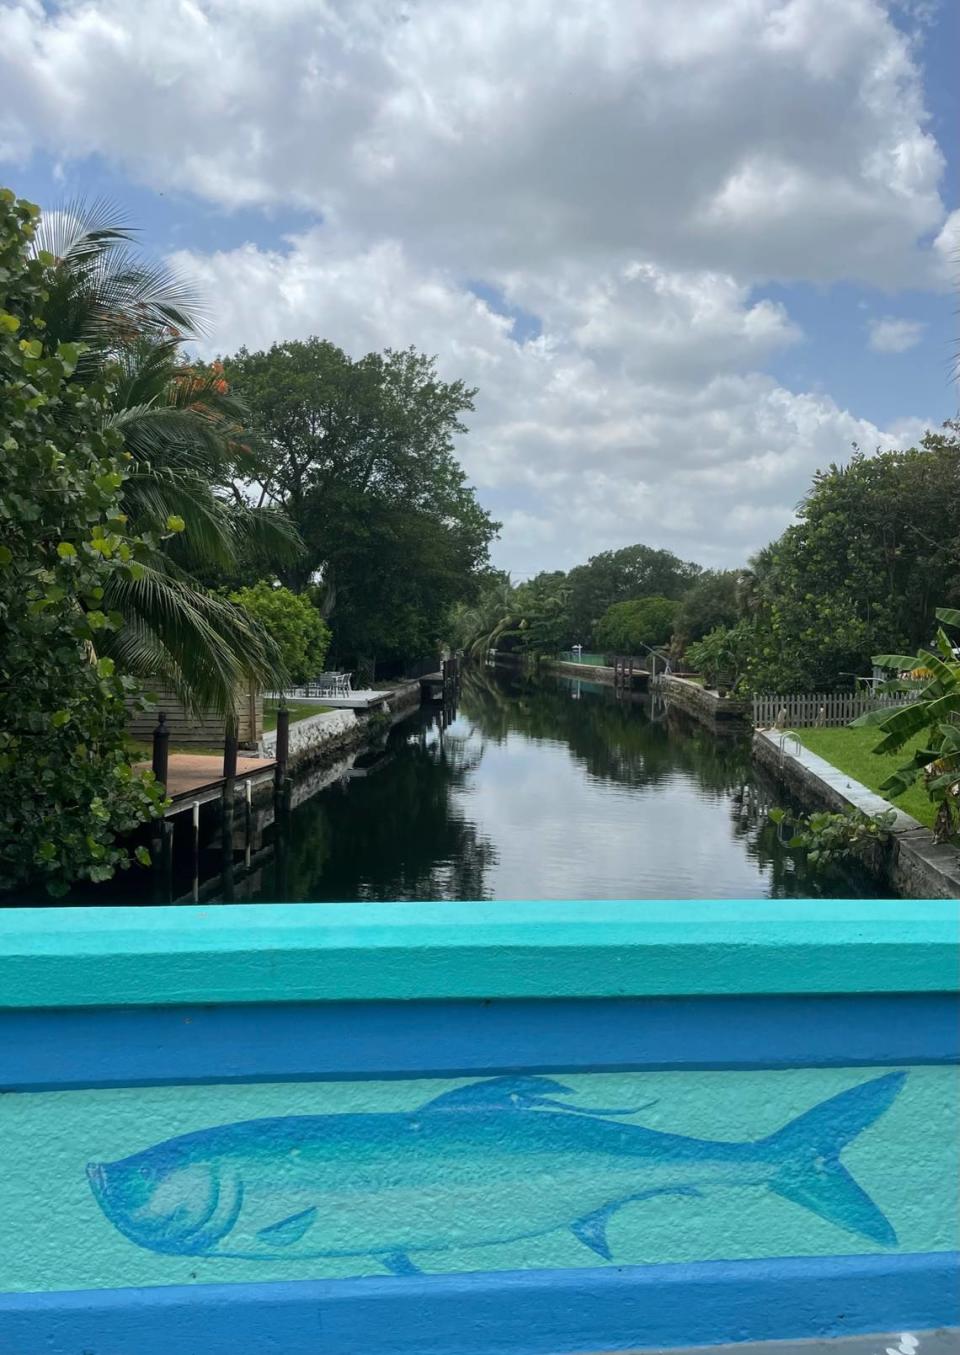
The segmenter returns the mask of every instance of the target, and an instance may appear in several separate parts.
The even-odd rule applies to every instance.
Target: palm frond
[[[124,486],[123,509],[138,531],[164,532],[169,517],[181,517],[188,526],[178,542],[181,562],[227,569],[235,567],[237,556],[232,507],[216,495],[204,478],[184,470],[140,464],[134,467]]]
[[[287,679],[277,647],[250,615],[230,602],[197,589],[188,582],[150,566],[141,566],[138,578],[113,575],[104,603],[122,614],[125,625],[108,637],[100,651],[113,657],[121,669],[143,679],[169,682],[188,708],[197,713],[211,707],[223,716],[233,711],[239,693],[251,684],[263,688],[282,689]]]
[[[302,556],[305,549],[302,537],[293,523],[281,510],[234,502],[229,508],[236,556],[285,564],[295,564]]]
[[[105,349],[148,332],[159,334],[173,326],[182,333],[195,336],[203,333],[205,307],[194,281],[163,263],[147,261],[130,246],[135,234],[109,202],[101,199],[91,203],[79,199],[43,214],[33,244],[34,252],[48,251],[55,259],[45,310],[47,332],[52,341],[79,340]]]
[[[131,241],[135,234],[134,228],[120,219],[120,209],[107,198],[101,197],[91,200],[77,197],[43,213],[32,243],[34,254],[46,250],[60,263],[71,264],[82,263],[100,254],[104,249],[122,241]]]

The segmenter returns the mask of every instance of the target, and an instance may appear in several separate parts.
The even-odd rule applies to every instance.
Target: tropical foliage
[[[529,653],[552,654],[578,643],[586,646],[593,643],[627,653],[633,649],[620,631],[617,639],[601,640],[598,628],[603,618],[617,605],[626,603],[628,610],[612,614],[624,618],[639,601],[654,603],[646,633],[660,637],[646,643],[659,644],[670,638],[675,602],[700,574],[699,566],[683,562],[669,552],[638,545],[596,556],[569,571],[545,571],[516,586],[506,576],[494,572],[484,576],[478,596],[470,604],[462,604],[450,614],[449,634],[455,644],[479,653],[492,648],[521,649]],[[637,644],[644,643],[637,632]]]
[[[686,667],[703,676],[708,687],[735,690],[740,686],[743,674],[750,663],[754,651],[755,633],[749,622],[743,620],[733,627],[717,627],[702,638],[687,647],[684,661]]]
[[[253,586],[231,593],[230,600],[252,616],[276,645],[285,669],[292,683],[303,684],[323,671],[331,636],[330,630],[308,594],[296,594],[284,587],[262,579]]]
[[[0,430],[0,690],[0,891],[39,878],[56,894],[74,878],[105,879],[130,859],[116,838],[162,809],[163,795],[150,776],[132,772],[124,747],[124,699],[136,686],[107,653],[123,632],[124,618],[111,601],[138,586],[162,545],[161,536],[136,533],[121,507],[131,459],[111,418],[114,389],[88,347],[49,324],[61,276],[54,255],[35,247],[38,209],[5,190],[0,191]]]
[[[122,446],[127,471],[121,488],[122,508],[131,526],[148,542],[135,579],[118,574],[109,581],[106,602],[125,622],[105,639],[105,651],[126,671],[147,680],[168,682],[194,709],[208,705],[231,713],[238,688],[282,680],[278,655],[261,629],[242,610],[203,587],[198,577],[206,571],[233,567],[241,553],[268,546],[274,555],[291,562],[300,551],[296,533],[279,515],[255,509],[231,491],[228,474],[246,412],[231,394],[221,369],[195,368],[182,359],[182,344],[200,330],[202,310],[190,287],[166,269],[146,263],[132,248],[132,232],[102,205],[77,203],[44,217],[34,247],[52,260],[44,312],[49,343],[80,343],[83,350],[71,379],[79,386],[107,381],[103,423]]]
[[[940,839],[957,835],[960,826],[960,659],[946,632],[941,625],[930,648],[919,647],[915,655],[885,654],[875,656],[875,664],[901,673],[886,684],[886,690],[915,692],[916,701],[889,711],[872,712],[853,723],[858,726],[876,725],[883,737],[874,750],[877,754],[896,752],[917,735],[925,735],[923,746],[915,750],[909,761],[884,782],[882,789],[897,797],[920,779],[938,807],[934,833]],[[960,629],[960,610],[943,608],[936,611],[936,618],[947,626]]]
[[[803,815],[795,815],[781,808],[769,810],[769,818],[776,826],[792,833],[786,843],[789,848],[802,850],[809,865],[818,870],[823,870],[850,857],[864,858],[888,844],[896,818],[896,811],[892,809],[870,816],[851,804],[840,812],[820,811]]]

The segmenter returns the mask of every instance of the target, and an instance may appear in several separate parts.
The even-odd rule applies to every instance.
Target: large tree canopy
[[[605,652],[633,655],[666,644],[671,638],[678,607],[676,600],[653,596],[616,603],[609,607],[598,623],[595,631],[596,641]]]
[[[701,572],[698,564],[682,561],[670,551],[639,544],[613,551],[607,551],[591,557],[587,564],[575,567],[567,576],[569,591],[569,614],[572,642],[589,643],[596,639],[596,624],[611,605],[642,597],[657,596],[675,599],[682,597]]]
[[[448,607],[472,589],[498,527],[479,505],[454,455],[454,435],[466,431],[461,416],[472,408],[473,392],[462,381],[444,382],[438,377],[434,360],[411,349],[371,353],[355,361],[329,341],[314,339],[276,344],[266,352],[241,351],[224,362],[227,379],[252,412],[249,446],[238,454],[235,471],[259,504],[281,507],[298,528],[307,548],[303,560],[284,571],[284,581],[297,590],[319,576],[338,657],[361,665],[427,650],[436,645]]]

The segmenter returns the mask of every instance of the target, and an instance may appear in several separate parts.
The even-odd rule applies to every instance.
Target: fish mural
[[[725,1187],[764,1187],[852,1234],[884,1247],[897,1246],[895,1228],[839,1161],[844,1148],[893,1104],[908,1074],[897,1071],[857,1085],[821,1102],[767,1137],[739,1142],[700,1139],[653,1130],[622,1119],[646,1110],[587,1109],[557,1097],[574,1095],[568,1087],[542,1076],[495,1077],[448,1090],[414,1112],[333,1114],[255,1119],[184,1134],[114,1162],[89,1164],[88,1180],[103,1214],[128,1240],[159,1254],[253,1259],[362,1256],[375,1259],[395,1275],[417,1273],[416,1254],[513,1241],[569,1228],[584,1246],[612,1261],[605,1228],[616,1211],[626,1204],[666,1194],[697,1196]]]

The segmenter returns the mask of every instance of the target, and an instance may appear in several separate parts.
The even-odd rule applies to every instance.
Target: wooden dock
[[[222,796],[224,784],[222,756],[175,753],[169,756],[166,785],[167,792],[173,802],[167,811],[167,817],[180,813],[194,804],[203,803]],[[265,758],[238,756],[235,785],[249,782],[254,785],[264,779],[273,777],[277,761]],[[139,762],[135,770],[150,770],[150,762]]]

